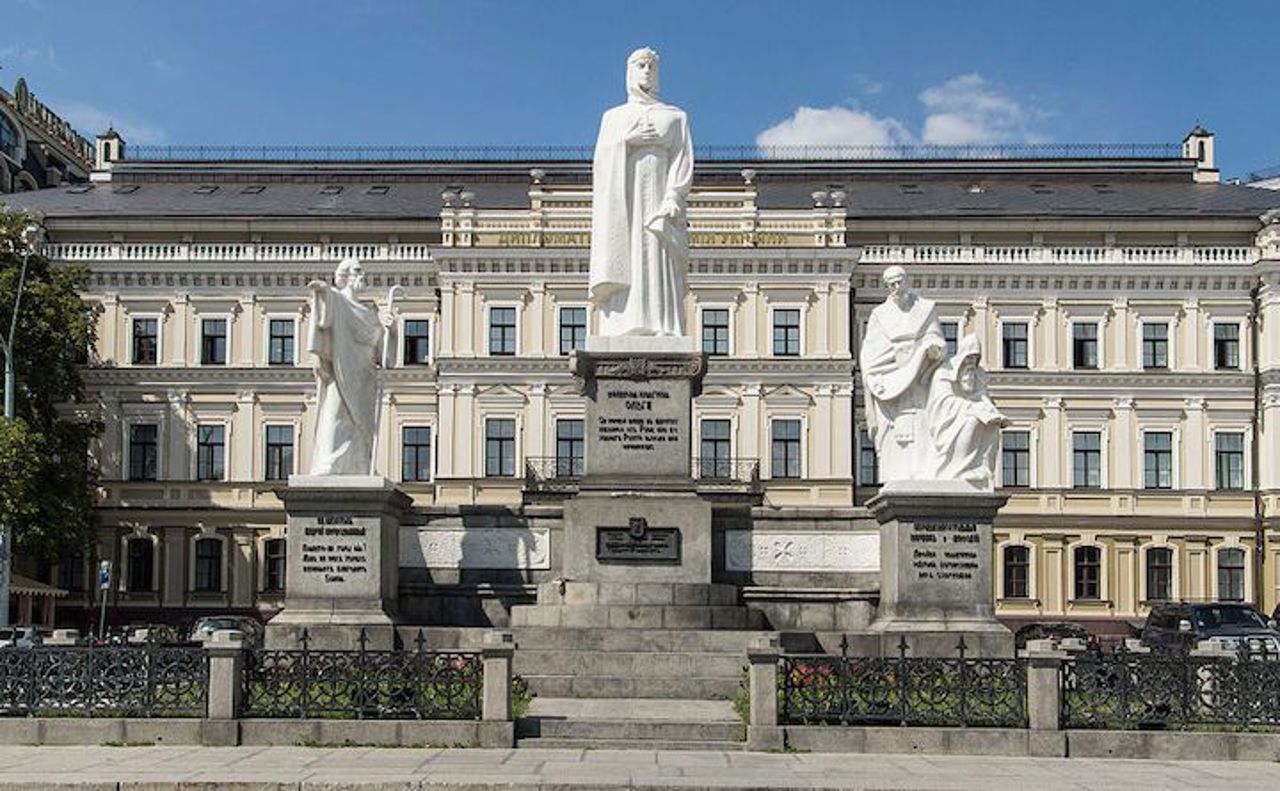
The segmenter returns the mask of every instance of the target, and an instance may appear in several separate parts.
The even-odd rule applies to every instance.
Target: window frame
[[[775,358],[791,359],[805,357],[806,347],[805,326],[806,320],[805,305],[798,303],[779,303],[769,305],[769,356]],[[778,354],[776,345],[777,315],[779,311],[793,311],[797,312],[796,337],[797,350],[795,354],[788,353]]]
[[[1176,428],[1164,426],[1144,426],[1139,429],[1142,457],[1142,489],[1153,491],[1168,491],[1180,488],[1179,463],[1180,433]],[[1157,466],[1157,484],[1153,486],[1149,484],[1147,477],[1147,459],[1148,453],[1160,453],[1164,451],[1148,451],[1148,438],[1152,435],[1169,435],[1169,448],[1167,452],[1169,459],[1169,486],[1159,486],[1159,467]]]
[[[192,440],[195,451],[192,457],[190,474],[193,481],[212,482],[229,481],[231,423],[227,421],[200,421],[195,423]],[[222,452],[222,468],[221,475],[216,477],[202,477],[201,472],[201,455],[203,446],[200,439],[200,433],[202,428],[222,428],[221,448]]]
[[[520,333],[521,335],[520,304],[512,302],[503,302],[485,305],[485,332],[483,338],[485,356],[494,357],[519,357],[521,353]],[[508,310],[513,311],[512,338],[512,351],[495,353],[493,349],[492,339],[493,325],[493,311],[498,310]]]
[[[259,593],[270,595],[279,595],[284,594],[287,583],[288,557],[288,550],[287,537],[283,535],[266,535],[261,537],[258,544],[259,548],[260,566],[262,570],[259,585]],[[280,542],[283,548],[283,554],[279,559],[281,563],[279,587],[273,587],[271,583],[273,558],[268,547],[274,542]]]
[[[1029,543],[1019,540],[1012,540],[1000,544],[998,548],[999,567],[998,565],[999,593],[998,598],[1002,601],[1012,601],[1023,602],[1036,600],[1035,591],[1034,563],[1035,547]],[[1010,594],[1008,583],[1008,561],[1007,554],[1010,549],[1021,549],[1026,552],[1025,571],[1025,595],[1017,596]]]
[[[1209,370],[1218,371],[1234,371],[1241,372],[1247,369],[1246,362],[1248,355],[1246,348],[1245,320],[1237,318],[1238,319],[1210,319],[1208,328],[1209,340]],[[1236,348],[1236,366],[1218,366],[1217,326],[1234,326],[1236,330],[1235,344]]]
[[[1106,597],[1106,568],[1107,562],[1106,547],[1094,541],[1086,541],[1070,545],[1071,593],[1071,601],[1088,603],[1109,601]],[[1077,560],[1077,552],[1087,549],[1092,549],[1097,551],[1097,596],[1079,596],[1080,586],[1079,564]]]
[[[1108,488],[1108,466],[1107,461],[1108,439],[1106,428],[1094,425],[1068,426],[1068,468],[1070,475],[1070,488],[1089,491],[1104,490]],[[1075,476],[1075,438],[1076,434],[1097,434],[1099,438],[1098,459],[1099,473],[1098,477],[1099,481],[1098,486],[1077,483]]]
[[[233,355],[233,327],[232,316],[227,313],[212,313],[208,314],[200,313],[195,318],[197,325],[197,366],[202,367],[231,367]],[[225,329],[225,335],[223,336],[224,358],[222,362],[208,362],[205,358],[205,323],[210,321],[223,321]]]
[[[1241,427],[1224,427],[1212,426],[1209,431],[1213,466],[1214,484],[1214,491],[1244,491],[1250,487],[1250,456],[1251,452],[1249,431]],[[1220,456],[1223,452],[1220,447],[1219,439],[1220,435],[1231,435],[1240,437],[1240,485],[1231,487],[1222,486],[1219,463]]]
[[[1213,546],[1213,569],[1214,573],[1213,590],[1219,601],[1245,603],[1250,601],[1251,580],[1251,563],[1250,548],[1243,545],[1232,543],[1224,543]],[[1226,551],[1239,551],[1241,556],[1240,575],[1240,583],[1241,595],[1239,599],[1221,597],[1222,553]]]
[[[400,481],[406,483],[432,483],[435,478],[434,462],[435,446],[435,436],[434,427],[428,423],[423,423],[406,421],[399,424],[400,457]],[[421,448],[422,444],[418,443],[411,445],[406,444],[406,433],[410,430],[425,430],[427,434],[425,467],[426,477],[405,477],[406,452],[408,447]],[[418,455],[415,451],[415,467],[417,467]]]
[[[868,429],[866,426],[858,426],[856,433],[858,444],[856,479],[856,486],[865,487],[877,487],[883,485],[880,476],[880,468],[877,449]],[[866,480],[865,472],[868,466],[864,464],[864,456],[869,450],[872,460],[870,482]]]
[[[430,314],[416,313],[408,313],[397,316],[399,338],[397,358],[396,363],[398,367],[428,367],[435,362],[434,353],[435,329],[433,318]],[[407,323],[411,321],[425,321],[427,326],[426,347],[426,359],[421,362],[410,362],[406,354],[407,350],[408,336],[406,330]]]
[[[119,591],[129,594],[156,594],[159,590],[159,575],[160,571],[159,552],[159,536],[151,533],[130,532],[125,534],[121,538],[121,572],[116,582]],[[150,577],[148,586],[144,588],[133,586],[133,559],[129,553],[130,542],[135,540],[144,541],[150,544]]]
[[[155,418],[140,418],[127,420],[123,423],[124,443],[125,452],[123,462],[122,479],[131,482],[157,482],[164,479],[161,450],[164,441],[163,420]],[[132,436],[134,427],[152,426],[155,430],[154,453],[154,466],[155,476],[151,478],[142,477],[138,478],[133,477],[134,451],[134,444]]]
[[[190,537],[188,550],[190,558],[188,580],[188,591],[194,594],[219,594],[227,592],[228,578],[228,556],[227,537],[215,531],[200,531]],[[219,547],[217,558],[217,585],[213,587],[201,587],[200,582],[201,569],[200,564],[202,559],[199,554],[201,543],[216,543]]]
[[[1140,565],[1141,603],[1163,603],[1179,600],[1179,592],[1180,576],[1178,572],[1178,563],[1179,559],[1177,547],[1164,541],[1157,541],[1141,545],[1139,549]],[[1169,596],[1165,598],[1153,598],[1150,584],[1151,566],[1149,554],[1153,551],[1169,551]]]
[[[263,318],[264,336],[263,359],[268,367],[278,367],[297,366],[299,362],[299,331],[300,323],[296,314],[272,313],[266,313]],[[291,323],[293,327],[292,342],[293,352],[291,360],[277,362],[272,361],[273,341],[275,337],[272,333],[272,322],[286,321]]]
[[[957,319],[941,319],[939,323],[944,340],[945,345],[944,349],[946,357],[953,356],[958,346],[958,342],[961,336],[961,330],[962,322]],[[954,328],[954,337],[950,338],[947,337],[947,330],[948,326]]]
[[[798,481],[807,479],[806,449],[807,421],[803,416],[776,415],[768,418],[769,431],[768,436],[768,453],[769,465],[768,476],[770,480],[787,481]],[[798,449],[797,455],[798,473],[794,476],[777,474],[774,468],[774,445],[776,440],[775,427],[778,422],[793,422],[799,425],[799,433],[796,441]]]
[[[1001,354],[1000,358],[1001,370],[1009,370],[1014,371],[1031,370],[1033,363],[1033,322],[1029,319],[1011,317],[1007,319],[1002,318],[997,322],[1000,341]],[[1026,328],[1026,338],[1022,340],[1025,344],[1025,363],[1020,366],[1009,365],[1008,360],[1005,332],[1007,326],[1019,325]]]
[[[1176,334],[1174,322],[1168,319],[1144,319],[1139,322],[1137,337],[1139,353],[1139,365],[1143,371],[1169,371],[1175,369],[1175,357],[1174,342]],[[1146,328],[1148,326],[1164,326],[1165,330],[1165,362],[1163,366],[1146,366]]]
[[[733,326],[735,322],[735,315],[734,306],[729,303],[715,303],[710,302],[698,304],[698,346],[701,351],[709,356],[716,357],[732,357],[734,353],[735,340]],[[726,314],[725,333],[725,349],[723,353],[706,351],[705,336],[707,327],[706,316],[706,311],[722,311]]]
[[[127,349],[129,357],[129,365],[140,367],[157,367],[161,365],[163,360],[163,330],[164,322],[162,313],[140,313],[128,313],[128,344]],[[142,363],[136,362],[135,356],[136,329],[135,322],[139,320],[153,320],[156,324],[156,359],[154,363]]]
[[[1104,322],[1098,319],[1072,319],[1070,323],[1071,359],[1071,369],[1079,371],[1099,371],[1104,369],[1105,363],[1103,358],[1104,338]],[[1093,326],[1095,335],[1093,339],[1094,365],[1079,365],[1077,359],[1077,344],[1081,342],[1076,335],[1078,327]]]
[[[555,340],[556,356],[568,357],[572,351],[585,348],[585,343],[590,334],[590,325],[591,313],[587,304],[574,302],[558,302],[555,306],[555,323],[556,331]],[[563,334],[565,326],[563,319],[565,310],[583,310],[582,337],[582,344],[566,351],[563,345]]]
[[[519,419],[513,415],[496,414],[483,416],[481,423],[482,440],[481,445],[482,477],[488,479],[514,479],[518,477],[520,472],[518,462],[520,458],[520,446],[519,439],[521,428]],[[512,434],[510,438],[503,437],[494,439],[501,441],[510,439],[512,448],[511,467],[511,473],[498,472],[490,474],[489,469],[489,444],[491,440],[489,428],[491,423],[497,421],[503,421],[512,423]],[[500,471],[503,457],[500,451],[498,458],[498,466]]]
[[[998,456],[997,473],[1001,488],[1010,488],[1025,489],[1032,488],[1035,484],[1033,453],[1035,439],[1031,428],[1022,426],[1010,426],[1000,430],[1000,452]],[[1020,451],[1026,453],[1026,483],[1006,483],[1006,471],[1004,438],[1007,434],[1026,434],[1027,441],[1025,449],[1015,449],[1015,452]]]
[[[586,442],[586,422],[585,417],[578,415],[557,415],[552,417],[552,423],[551,427],[553,432],[552,445],[556,477],[580,478],[585,472]],[[561,424],[576,424],[581,428],[580,437],[561,437]],[[570,444],[570,455],[562,457],[560,450],[562,441]],[[562,464],[562,458],[568,459],[567,470]],[[579,452],[574,454],[575,445]]]
[[[298,441],[298,426],[296,420],[287,422],[262,422],[262,469],[261,480],[265,482],[283,481],[287,482],[289,477],[297,471]],[[271,428],[288,428],[290,432],[290,468],[284,476],[278,478],[270,477],[271,465],[270,457],[272,445],[269,439],[269,433]]]

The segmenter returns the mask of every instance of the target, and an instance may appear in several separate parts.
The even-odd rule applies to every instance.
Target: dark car
[[[1083,627],[1078,624],[1066,622],[1049,622],[1047,623],[1033,623],[1019,628],[1015,634],[1015,647],[1019,650],[1024,649],[1029,641],[1049,639],[1059,642],[1064,639],[1078,639],[1084,641],[1087,652],[1096,653],[1101,650],[1098,638]]]
[[[1189,603],[1161,603],[1153,607],[1142,633],[1142,642],[1154,650],[1172,653],[1185,653],[1195,648],[1199,641],[1215,638],[1236,649],[1280,655],[1280,632],[1275,631],[1275,621],[1269,621],[1248,604],[1224,602]]]

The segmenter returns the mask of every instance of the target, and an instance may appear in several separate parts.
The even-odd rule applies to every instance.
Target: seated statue
[[[956,352],[942,363],[933,375],[925,411],[936,467],[935,478],[939,480],[962,481],[980,490],[989,491],[994,488],[995,463],[1001,428],[1009,423],[988,396],[983,373],[979,367],[981,348],[977,336],[967,334],[958,342]]]

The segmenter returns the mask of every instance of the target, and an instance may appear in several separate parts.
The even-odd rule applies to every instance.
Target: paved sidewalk
[[[1122,761],[895,755],[860,755],[629,751],[331,748],[277,747],[8,747],[0,747],[0,790],[73,787],[86,791],[99,791],[231,788],[237,791],[310,791],[420,789],[572,790],[630,788],[674,789],[717,788],[786,789],[965,789],[1029,791],[1060,789],[1190,788],[1272,791],[1280,786],[1280,765],[1271,763]]]

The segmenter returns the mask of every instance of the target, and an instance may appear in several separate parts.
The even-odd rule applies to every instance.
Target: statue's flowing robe
[[[940,366],[933,377],[925,412],[925,416],[937,460],[936,478],[943,480],[957,480],[968,481],[981,488],[989,488],[994,485],[994,473],[1000,426],[1004,418],[989,397],[980,379],[973,392],[965,393],[957,383],[960,368],[966,359],[981,357],[977,337],[970,335],[962,339],[955,355]]]
[[[607,111],[602,118],[593,160],[593,192],[589,295],[600,313],[598,331],[601,336],[640,335],[684,335],[684,304],[688,263],[687,197],[692,184],[693,156],[688,116],[678,108],[658,102],[633,100]],[[652,142],[628,143],[628,135],[647,118],[660,135]],[[659,210],[665,205],[677,208],[676,217],[664,217]]]
[[[934,465],[926,427],[920,425],[920,415],[928,396],[930,375],[935,365],[925,352],[930,345],[946,347],[934,302],[915,295],[906,311],[891,299],[876,307],[871,313],[860,351],[859,361],[864,385],[867,428],[875,444],[881,481],[922,479],[930,477]]]
[[[307,348],[315,357],[318,397],[314,448],[310,473],[314,475],[371,475],[373,445],[376,427],[377,377],[375,362],[384,331],[375,308],[363,304],[335,287],[312,293],[312,319]]]

